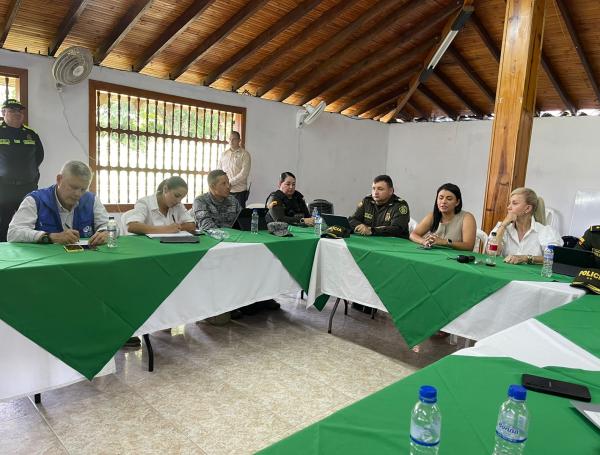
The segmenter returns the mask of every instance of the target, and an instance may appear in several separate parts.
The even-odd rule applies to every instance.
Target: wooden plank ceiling
[[[47,55],[58,55],[69,46],[84,46],[94,52],[95,64],[193,84],[199,84],[298,105],[326,100],[328,111],[361,118],[380,119],[394,110],[410,82],[422,69],[428,54],[440,42],[442,30],[464,3],[458,0],[43,0],[0,0],[0,43],[4,49]],[[393,121],[482,118],[493,113],[506,0],[475,0],[475,12],[444,55],[432,76],[420,85]],[[582,109],[600,109],[600,0],[548,0],[547,5],[542,60],[536,105],[538,111],[566,111],[573,114]]]

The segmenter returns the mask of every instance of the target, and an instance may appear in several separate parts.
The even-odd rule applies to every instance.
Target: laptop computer
[[[259,216],[259,230],[267,230],[267,223],[265,217],[269,209],[263,208],[255,208],[257,209],[244,208],[239,214],[235,222],[234,223],[233,228],[243,231],[251,231],[251,221],[252,213],[255,209]]]
[[[574,277],[578,275],[579,271],[584,268],[597,267],[594,254],[590,251],[554,246],[553,272]]]
[[[350,225],[347,217],[330,214],[322,214],[321,217],[325,222],[327,226],[338,226],[343,227],[348,229],[350,233],[353,233],[353,230]]]

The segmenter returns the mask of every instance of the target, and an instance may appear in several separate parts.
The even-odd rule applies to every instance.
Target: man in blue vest
[[[95,246],[105,243],[107,238],[106,226],[108,222],[108,214],[104,206],[93,193],[87,192],[92,176],[91,170],[85,163],[78,161],[69,161],[63,167],[57,178],[56,184],[49,187],[33,191],[26,196],[14,216],[9,226],[7,238],[9,242],[19,242],[48,244],[52,243],[67,244],[77,243],[82,238],[89,238],[89,246]]]

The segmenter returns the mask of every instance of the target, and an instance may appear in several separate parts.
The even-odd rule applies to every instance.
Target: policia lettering
[[[390,236],[408,238],[409,233],[408,226],[410,219],[409,207],[407,202],[393,194],[388,202],[380,206],[377,205],[371,196],[365,197],[359,204],[354,214],[349,218],[350,226],[354,229],[360,224],[364,224],[370,227],[374,236]]]
[[[21,103],[13,99],[7,99],[2,106],[2,110],[5,120],[0,123],[0,241],[6,241],[6,235],[9,223],[23,199],[27,194],[36,189],[39,179],[39,167],[44,157],[44,151],[39,136],[31,129],[23,125],[21,113],[25,108]]]

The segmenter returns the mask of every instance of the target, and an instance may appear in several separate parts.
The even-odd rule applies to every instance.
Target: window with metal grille
[[[196,196],[208,191],[207,174],[217,168],[220,157],[226,148],[231,130],[238,131],[244,139],[245,108],[215,104],[90,80],[90,133],[90,164],[95,174],[91,187],[110,211],[121,211],[129,209],[139,198],[155,193],[160,182],[173,175],[180,175],[188,184],[188,194],[183,203],[191,204]]]
[[[27,107],[27,70],[24,69],[0,66],[0,105],[10,98],[19,100]],[[25,123],[27,123],[27,111],[25,111]],[[3,121],[1,111],[0,113],[0,121]]]

